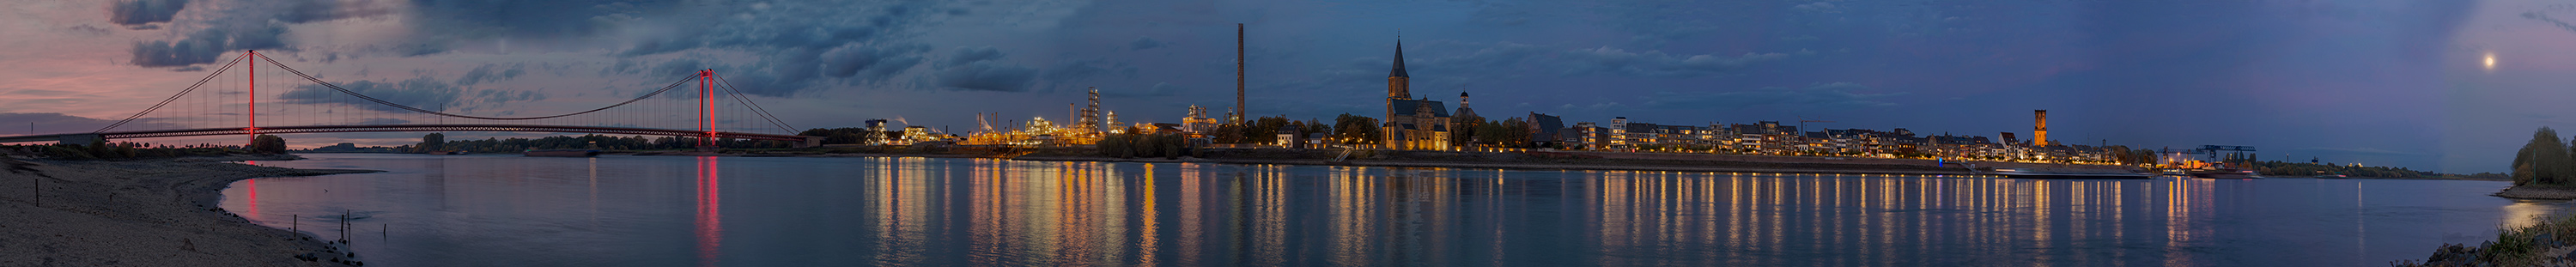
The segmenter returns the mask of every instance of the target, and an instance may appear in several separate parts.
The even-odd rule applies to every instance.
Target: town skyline
[[[209,67],[197,58],[223,58],[249,47],[309,66],[330,80],[393,83],[423,80],[420,98],[446,99],[465,114],[542,113],[632,95],[671,70],[737,70],[762,103],[784,110],[857,116],[781,116],[800,127],[851,127],[868,118],[900,119],[915,125],[970,127],[976,112],[1059,118],[1058,104],[1081,102],[1082,88],[1101,87],[1105,106],[1133,121],[1177,122],[1191,104],[1221,113],[1230,104],[1231,24],[1246,23],[1248,115],[1328,119],[1343,113],[1378,117],[1382,72],[1401,29],[1417,94],[1435,100],[1468,91],[1489,119],[1534,112],[1603,123],[1612,117],[1675,125],[1826,119],[1812,128],[1873,129],[1988,136],[2029,130],[2028,110],[2053,110],[2052,139],[2175,148],[2211,144],[2260,146],[2268,157],[2368,163],[2456,173],[2504,171],[2507,158],[2484,152],[2514,148],[2523,129],[2562,125],[2561,111],[2509,103],[2545,98],[2549,71],[2569,69],[2528,39],[2576,39],[2568,32],[2520,14],[2562,12],[2527,6],[2379,2],[2227,7],[2242,10],[2184,21],[2169,16],[2188,6],[2145,3],[1916,7],[1904,3],[1851,1],[1783,4],[1698,4],[1651,10],[1647,4],[1389,2],[1344,6],[1292,2],[1146,3],[1072,3],[1060,13],[997,5],[764,3],[687,9],[646,4],[604,9],[581,4],[471,7],[351,4],[319,14],[292,13],[290,5],[190,3],[178,8],[115,13],[111,3],[56,3],[13,10],[12,35],[41,37],[0,43],[0,57],[50,67],[0,75],[0,119],[66,128],[130,114],[144,100],[169,94]],[[491,17],[517,25],[562,25],[491,30],[494,24],[434,25],[491,7],[559,10],[610,18],[639,17],[605,25],[538,17]],[[303,144],[392,144],[416,141],[417,134],[354,134],[289,138]],[[1749,8],[1772,18],[1678,16]],[[2022,21],[2086,24],[2118,32],[2072,27],[2022,26]],[[797,29],[848,30],[868,37],[802,34]],[[883,22],[830,18],[835,13],[866,14]],[[176,50],[191,41],[228,49]],[[2393,24],[2386,32],[2352,32],[2351,28]],[[1404,17],[1404,10],[1442,10],[1446,13]],[[2279,27],[2225,30],[2237,23]],[[2221,59],[2162,60],[2180,54]],[[710,21],[707,26],[672,25],[682,21]]]

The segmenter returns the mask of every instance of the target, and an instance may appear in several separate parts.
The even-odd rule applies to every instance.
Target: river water
[[[2423,258],[2441,243],[2474,243],[2492,239],[2498,225],[2528,225],[2537,216],[2565,213],[2565,202],[2518,202],[2485,195],[2508,185],[2503,182],[2322,179],[2070,181],[1914,176],[1396,168],[1270,165],[1035,162],[980,159],[607,156],[592,158],[537,158],[501,155],[449,156],[315,153],[310,160],[252,162],[266,166],[387,170],[383,173],[249,179],[226,188],[223,207],[266,225],[349,241],[370,266],[503,266],[1284,265],[1588,266],[1596,265],[1861,266],[2126,265],[2357,266]]]

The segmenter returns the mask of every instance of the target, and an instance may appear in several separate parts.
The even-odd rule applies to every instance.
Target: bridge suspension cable
[[[753,102],[749,101],[743,94],[720,75],[713,75],[719,82],[723,84],[726,90],[729,94],[733,95],[736,100],[744,104],[758,116],[763,118],[772,124],[789,133],[793,133],[798,132],[792,127],[785,123],[771,114],[762,107]]]
[[[241,56],[235,56],[234,59],[204,78],[182,91],[164,100],[141,112],[92,132],[93,133],[102,133],[131,122],[169,104],[178,99],[199,88],[211,80],[222,75],[224,72],[237,65],[245,58]]]
[[[260,56],[259,58],[300,77],[313,82],[343,93],[379,104],[394,107],[419,113],[451,117],[490,120],[531,120],[563,117],[591,113],[621,106],[647,99],[671,90],[690,81],[698,79],[695,74],[689,78],[680,80],[650,93],[616,104],[584,111],[557,115],[526,117],[489,117],[454,114],[422,109],[378,99],[367,95],[343,88],[335,84],[323,81],[294,69],[265,56]]]

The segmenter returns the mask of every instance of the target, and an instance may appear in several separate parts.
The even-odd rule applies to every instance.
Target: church
[[[1441,102],[1424,99],[1416,99],[1409,93],[1409,76],[1405,68],[1400,39],[1396,45],[1393,67],[1388,78],[1387,113],[1385,121],[1382,125],[1383,142],[1385,149],[1402,150],[1447,150],[1451,147],[1449,138],[1451,116]]]

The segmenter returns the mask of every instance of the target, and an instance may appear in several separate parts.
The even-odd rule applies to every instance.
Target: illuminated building
[[[2047,110],[2034,110],[2035,122],[2033,136],[2031,145],[2038,146],[2045,146],[2054,145],[2048,140],[2047,119]]]
[[[1409,75],[1405,69],[1401,45],[1399,40],[1388,80],[1387,113],[1386,119],[1381,126],[1384,138],[1385,149],[1404,150],[1445,150],[1449,148],[1448,135],[1451,117],[1441,102],[1424,99],[1414,99],[1409,92]]]

